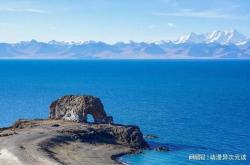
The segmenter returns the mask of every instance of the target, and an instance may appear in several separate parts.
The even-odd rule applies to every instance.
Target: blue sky
[[[176,39],[178,36],[192,32],[201,33],[216,30],[235,29],[249,37],[250,37],[250,1],[246,0],[0,0],[0,42],[17,42],[21,40],[28,40],[35,39],[41,41],[57,40],[60,41],[81,41],[94,40],[103,41],[111,43],[119,41],[127,41],[131,40],[138,41],[155,41],[172,39]]]

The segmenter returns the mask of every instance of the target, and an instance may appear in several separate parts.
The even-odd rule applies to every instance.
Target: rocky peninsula
[[[119,164],[116,158],[124,154],[137,152],[148,147],[147,143],[144,139],[139,127],[130,125],[114,124],[112,117],[107,115],[100,99],[93,96],[82,96],[71,95],[67,96],[64,96],[53,102],[50,106],[49,119],[19,120],[10,127],[0,129],[0,165],[4,164],[5,165],[30,165],[28,164],[37,165],[71,164],[78,165],[88,165]],[[87,115],[92,115],[94,119],[94,123],[89,123],[87,120]]]

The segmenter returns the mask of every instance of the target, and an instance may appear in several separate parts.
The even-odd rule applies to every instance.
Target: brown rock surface
[[[87,122],[87,115],[92,115],[95,123],[111,123],[113,122],[113,118],[111,116],[107,116],[103,105],[101,101],[98,97],[90,96],[71,95],[67,95],[62,97],[55,101],[50,105],[50,110],[49,119],[58,119],[74,121],[79,122]]]

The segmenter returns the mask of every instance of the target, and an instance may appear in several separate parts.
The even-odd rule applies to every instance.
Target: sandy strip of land
[[[118,155],[126,153],[131,152],[130,148],[123,145],[119,145],[99,143],[90,144],[85,142],[82,142],[78,140],[74,141],[54,142],[53,145],[46,145],[46,142],[53,138],[55,139],[58,135],[58,131],[70,127],[75,127],[76,123],[57,121],[41,121],[33,123],[35,124],[21,129],[9,129],[0,131],[0,150],[0,165],[46,165],[67,164],[78,165],[76,164],[87,165],[95,165],[114,164],[118,164],[118,162],[110,158],[114,155]],[[59,124],[60,126],[53,127],[54,124]]]

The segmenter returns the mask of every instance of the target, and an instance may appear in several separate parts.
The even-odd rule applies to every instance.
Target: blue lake
[[[49,104],[60,96],[68,94],[86,94],[95,95],[101,98],[108,114],[112,115],[117,123],[138,125],[142,130],[144,134],[155,134],[160,138],[149,141],[151,145],[165,145],[170,147],[170,152],[145,151],[141,154],[125,156],[119,159],[129,164],[157,165],[170,164],[250,164],[250,159],[226,161],[213,160],[201,161],[189,160],[190,154],[205,154],[209,156],[214,154],[241,155],[245,154],[250,157],[250,61],[244,60],[149,60],[142,61],[138,60],[74,60],[70,61],[56,60],[47,61],[31,60],[0,60],[0,127],[7,126],[20,118],[47,118]]]

